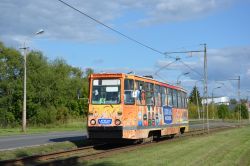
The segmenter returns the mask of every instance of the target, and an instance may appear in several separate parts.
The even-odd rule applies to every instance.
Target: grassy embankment
[[[86,124],[85,120],[72,120],[65,124],[57,124],[41,126],[27,126],[27,130],[26,134],[43,133],[52,132],[69,131],[73,131],[86,130]],[[0,136],[18,135],[24,134],[25,133],[21,132],[21,125],[20,127],[8,128],[0,128]]]
[[[10,150],[0,151],[0,160],[4,160],[13,159],[21,157],[29,156],[34,155],[38,155],[50,153],[59,151],[68,150],[88,145],[89,141],[82,141],[82,140],[80,141],[71,142],[69,141],[56,143],[52,143],[45,145],[36,146],[32,147],[20,148],[21,149]]]
[[[226,165],[224,166],[233,165],[250,165],[250,127],[242,127],[244,128],[235,129],[213,134],[207,136],[195,137],[186,139],[182,139],[175,141],[153,146],[151,147],[141,148],[135,151],[117,154],[108,158],[101,159],[87,162],[84,162],[80,165],[120,165],[118,166],[127,165],[132,165],[130,166],[139,165],[172,165]]]
[[[177,141],[163,143],[150,147],[140,148],[134,151],[117,154],[108,158],[96,160],[80,163],[77,165],[104,165],[102,166],[111,165],[158,165],[226,165],[250,165],[250,126],[240,128],[198,137],[194,137],[176,140]],[[57,143],[53,144],[14,150],[2,152],[0,152],[0,160],[13,158],[26,156],[36,154],[41,154],[68,149],[75,148],[81,144],[87,143],[85,142],[71,143],[73,142],[65,142],[61,143]]]

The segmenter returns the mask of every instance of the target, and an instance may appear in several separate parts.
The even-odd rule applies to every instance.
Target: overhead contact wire
[[[158,53],[169,57],[170,58],[175,58],[173,57],[165,54],[165,53],[158,50],[143,43],[133,38],[128,36],[121,32],[107,25],[91,16],[78,9],[71,5],[67,3],[62,0],[58,0],[58,1],[72,9],[87,17],[92,20],[103,26],[120,35],[140,45],[153,51]]]

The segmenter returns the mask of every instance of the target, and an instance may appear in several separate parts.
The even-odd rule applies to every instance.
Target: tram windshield
[[[119,104],[120,102],[120,80],[118,79],[95,79],[93,80],[92,95],[92,104]]]

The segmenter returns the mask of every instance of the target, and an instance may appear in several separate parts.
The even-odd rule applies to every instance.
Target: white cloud
[[[246,46],[242,47],[232,47],[216,49],[207,49],[208,71],[208,81],[209,95],[211,95],[211,90],[215,87],[219,85],[216,81],[220,80],[224,83],[223,88],[216,91],[221,95],[226,95],[232,97],[236,97],[237,91],[237,80],[228,80],[228,79],[241,77],[241,90],[246,92],[246,89],[250,89],[249,85],[250,79],[250,46]],[[202,76],[198,75],[181,63],[177,62],[170,65],[165,69],[159,72],[159,76],[164,76],[164,73],[168,72],[168,76],[173,76],[175,79],[179,73],[190,72],[186,77],[189,77],[189,79],[182,78],[182,82],[185,82],[185,87],[191,89],[194,84],[196,80],[202,79]],[[200,73],[203,74],[203,56],[199,56],[195,58],[186,60],[183,56],[182,60],[191,68]],[[156,64],[157,69],[158,69],[172,62],[170,59],[166,61],[157,61]],[[174,73],[173,75],[169,74]]]
[[[203,17],[203,16],[213,12],[214,11],[224,8],[230,4],[231,4],[231,0],[228,1],[224,0],[206,0],[208,1],[200,0],[160,0],[156,1],[151,1],[151,5],[143,6],[143,8],[147,7],[148,9],[146,12],[147,17],[140,20],[139,23],[146,25],[149,25],[157,23],[164,23],[180,21],[196,18]]]
[[[58,1],[42,0],[27,0],[23,1],[17,0],[0,0],[0,19],[1,23],[0,30],[0,39],[7,43],[24,41],[25,37],[30,35],[34,32],[43,27],[46,31],[44,35],[46,39],[51,39],[92,42],[93,41],[107,40],[107,36],[106,29],[98,24],[74,11]],[[146,0],[144,1],[128,0],[113,1],[109,0],[102,1],[96,0],[87,1],[71,0],[64,0],[67,2],[93,17],[111,26],[115,20],[124,15],[127,11],[141,13],[142,16],[130,24],[138,22],[149,25],[157,23],[165,23],[171,21],[185,20],[195,18],[198,16],[203,16],[225,6],[229,2],[225,0],[210,0],[206,1],[200,0],[182,0],[178,1],[174,0]]]
[[[216,49],[207,49],[208,63],[208,95],[211,96],[212,89],[218,86],[222,86],[222,88],[216,90],[216,95],[223,96],[228,96],[233,98],[237,98],[237,90],[238,86],[237,84],[237,80],[228,80],[231,78],[237,78],[237,76],[241,76],[241,91],[242,93],[247,90],[250,90],[249,84],[250,80],[250,46],[246,46],[242,47],[232,47]],[[202,79],[203,77],[196,74],[191,70],[186,67],[180,62],[176,62],[168,66],[166,70],[164,69],[159,72],[159,76],[155,75],[156,79],[167,81],[175,84],[177,78],[179,74],[189,71],[191,73],[181,78],[182,82],[182,85],[190,91],[194,85],[196,81]],[[125,73],[133,71],[137,74],[142,75],[154,74],[158,69],[165,66],[175,60],[160,60],[156,62],[156,63],[154,68],[137,69],[125,68],[109,68],[102,70],[108,72],[121,72]],[[193,69],[203,74],[203,56],[186,61],[185,62],[185,58],[181,58],[185,63]],[[198,84],[201,94],[203,94],[203,87],[201,81]]]
[[[250,67],[247,71],[247,76],[250,77]]]
[[[211,54],[208,53],[208,55],[209,75],[211,79],[227,78],[234,77],[240,75],[243,77],[245,77],[247,73],[248,69],[250,65],[250,46],[245,46],[247,47],[235,47],[218,49],[211,52]]]
[[[6,42],[10,43],[14,41],[15,42],[19,42],[25,40],[27,35],[28,37],[41,28],[45,29],[46,33],[44,35],[46,39],[54,39],[74,41],[85,41],[89,42],[98,40],[102,40],[106,37],[101,30],[97,28],[97,24],[91,20],[87,18],[82,16],[68,7],[56,1],[42,0],[44,1],[36,0],[27,0],[23,1],[15,0],[10,1],[8,0],[0,0],[0,18],[1,22],[0,31],[0,38]],[[108,23],[112,20],[119,16],[119,7],[117,7],[115,3],[111,1],[107,2],[101,1],[78,1],[74,0],[69,2],[81,10],[82,10],[101,21]]]

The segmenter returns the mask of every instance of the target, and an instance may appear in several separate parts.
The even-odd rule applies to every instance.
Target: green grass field
[[[26,134],[42,133],[53,132],[67,131],[71,131],[86,130],[86,122],[82,120],[73,120],[66,124],[55,125],[39,126],[35,126],[27,127],[27,131]],[[21,126],[18,128],[1,128],[0,131],[0,136],[17,135],[23,134],[25,133],[21,132]]]
[[[121,153],[111,157],[92,161],[84,162],[80,165],[91,165],[106,166],[112,165],[127,166],[142,165],[140,166],[151,165],[179,165],[221,165],[225,166],[234,165],[250,165],[250,126],[212,134],[204,136],[188,138],[189,139],[182,139],[175,141],[149,147],[141,148],[137,150],[131,152]]]

